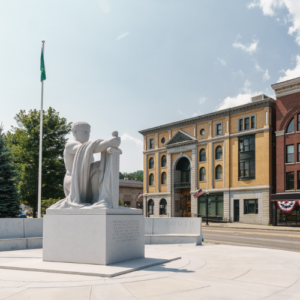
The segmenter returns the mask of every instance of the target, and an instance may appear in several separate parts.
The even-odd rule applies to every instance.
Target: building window
[[[151,158],[149,160],[149,169],[153,169],[154,167],[154,160],[155,159]]]
[[[297,188],[299,191],[300,187],[300,171],[298,171],[297,174]]]
[[[222,124],[220,123],[218,124],[216,124],[216,135],[222,135]]]
[[[254,129],[256,126],[255,121],[256,123],[256,116],[254,115],[249,115],[241,118],[238,118],[238,131],[240,132],[244,130]]]
[[[159,206],[159,214],[162,215],[166,215],[167,213],[167,203],[165,199],[161,199]]]
[[[244,214],[258,214],[258,199],[246,199],[248,200],[244,200]]]
[[[166,184],[166,172],[163,172],[161,175],[161,184]]]
[[[154,139],[152,138],[150,139],[149,140],[149,149],[153,149],[154,147]]]
[[[206,179],[206,170],[203,166],[201,169],[200,167],[200,181],[205,181]]]
[[[150,174],[149,179],[149,186],[153,186],[154,184],[154,175],[152,174]]]
[[[244,124],[245,122],[244,126],[245,130],[248,130],[250,127],[249,118],[248,117],[244,119]]]
[[[150,215],[153,215],[154,213],[154,202],[151,198],[148,202],[148,211]]]
[[[215,179],[222,179],[222,166],[220,165],[219,164],[216,168],[216,172]]]
[[[248,136],[239,138],[239,180],[255,179],[255,137],[253,134],[252,136]]]
[[[216,151],[216,156],[215,154],[216,159],[222,159],[222,147],[220,146],[218,146],[215,151]]]
[[[200,130],[200,134],[203,138],[204,133],[205,135],[205,130],[203,129]]]
[[[166,166],[166,157],[164,154],[161,159],[161,166],[164,167]]]
[[[165,139],[164,136],[161,140],[161,143],[164,144],[165,143]]]
[[[294,190],[294,172],[287,172],[286,175],[286,190]]]
[[[223,217],[223,194],[221,193],[217,193],[215,194],[211,193],[207,195],[208,205],[208,213],[209,217],[220,221],[220,217]],[[201,217],[206,217],[206,197],[203,195],[198,198],[198,216]]]
[[[286,148],[286,161],[287,163],[291,163],[294,162],[294,145],[287,145]]]
[[[251,118],[251,129],[255,128],[255,118],[253,115]]]
[[[202,161],[206,161],[206,153],[205,149],[201,149],[200,152],[200,159],[201,163]]]
[[[239,122],[239,131],[243,131],[243,119],[240,119]]]
[[[294,117],[290,122],[289,124],[286,132],[289,133],[295,132],[294,131]]]
[[[297,117],[297,131],[300,131],[300,114],[298,114]]]
[[[297,161],[300,162],[300,144],[298,144],[298,154]]]

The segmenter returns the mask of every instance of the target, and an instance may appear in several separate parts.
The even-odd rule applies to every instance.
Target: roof
[[[143,182],[141,181],[133,180],[129,180],[119,179],[119,186],[122,187],[141,188],[140,189],[144,188],[143,187]]]
[[[150,128],[139,131],[139,133],[144,135],[157,132],[159,131],[168,130],[182,126],[190,125],[205,121],[214,119],[227,116],[251,109],[251,108],[267,106],[268,105],[274,105],[276,101],[269,97],[267,99],[259,100],[261,101],[250,102],[246,104],[233,107],[221,110],[216,111],[198,116],[177,121]]]

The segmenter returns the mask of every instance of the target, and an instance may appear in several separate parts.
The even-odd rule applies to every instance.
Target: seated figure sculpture
[[[49,209],[72,208],[112,208],[112,187],[113,173],[111,160],[113,159],[111,154],[107,151],[111,147],[115,148],[119,147],[121,140],[117,135],[117,131],[113,133],[113,137],[107,140],[103,140],[99,139],[89,143],[90,131],[90,125],[85,122],[75,122],[72,126],[73,140],[67,143],[64,150],[64,161],[66,169],[66,173],[64,179],[64,191],[66,198],[59,201],[51,206]],[[101,160],[94,162],[93,153],[101,153]]]

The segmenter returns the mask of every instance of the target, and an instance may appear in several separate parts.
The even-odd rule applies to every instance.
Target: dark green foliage
[[[16,217],[19,210],[19,202],[18,198],[19,198],[17,187],[16,188],[17,182],[16,177],[17,175],[16,168],[13,164],[13,158],[10,150],[7,146],[5,137],[2,133],[2,128],[0,128],[0,218]]]
[[[127,173],[125,172],[123,173],[119,172],[119,179],[125,179],[123,178],[128,176],[133,180],[135,180],[137,178],[138,181],[143,181],[143,171],[141,170],[131,173]]]
[[[49,198],[51,199],[43,200],[41,202],[41,210],[42,214],[43,212],[45,213],[47,208],[48,208],[52,205],[59,201],[60,200],[62,199],[55,199]]]
[[[39,148],[40,112],[36,110],[31,110],[28,112],[22,110],[14,117],[19,127],[13,127],[11,131],[7,133],[7,137],[8,143],[16,159],[16,164],[18,165],[20,175],[19,182],[20,200],[33,208],[33,215],[36,217],[38,193],[38,178],[39,156]],[[67,123],[67,119],[59,117],[59,113],[50,107],[48,110],[43,112],[43,147],[42,156],[43,160],[42,167],[42,199],[60,199],[64,198],[63,186],[63,182],[65,171],[63,156],[64,147],[67,141],[66,135],[71,132],[71,123]]]

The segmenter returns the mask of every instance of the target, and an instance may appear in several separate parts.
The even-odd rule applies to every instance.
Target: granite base
[[[77,214],[74,209],[73,214],[59,215],[45,215],[44,220],[43,255],[43,261],[106,265],[115,263],[145,257],[144,215],[117,215],[95,214],[87,215]]]

